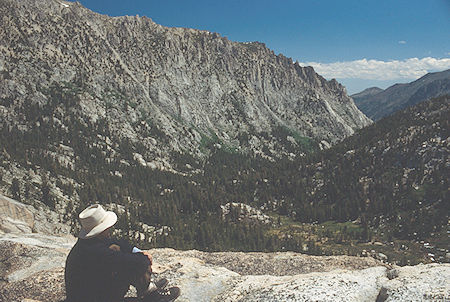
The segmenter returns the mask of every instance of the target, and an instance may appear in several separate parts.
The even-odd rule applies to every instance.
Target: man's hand
[[[142,251],[142,255],[143,253],[148,258],[150,262],[150,266],[151,266],[153,262],[152,255],[147,251]]]
[[[118,251],[116,252],[121,251],[120,246],[116,245],[117,244],[113,244],[109,246],[109,250],[110,249],[114,251]]]
[[[149,259],[150,263],[150,265],[148,266],[146,274],[145,275],[146,277],[146,279],[147,277],[150,282],[152,270],[152,265],[153,261],[152,256],[148,251],[142,251],[142,255],[143,254]]]

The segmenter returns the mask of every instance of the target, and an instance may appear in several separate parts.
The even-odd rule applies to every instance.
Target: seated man
[[[101,205],[91,205],[78,215],[82,226],[78,240],[67,257],[65,271],[65,279],[67,302],[115,302],[124,301],[124,297],[129,288],[130,284],[136,287],[139,299],[133,301],[154,302],[173,301],[179,296],[180,290],[176,287],[164,289],[168,282],[164,279],[154,283],[150,281],[152,258],[150,254],[133,247],[125,242],[116,242],[111,239],[111,227],[117,222],[117,215],[113,212],[104,210]]]

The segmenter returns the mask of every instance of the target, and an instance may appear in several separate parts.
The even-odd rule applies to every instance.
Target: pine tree
[[[20,201],[22,200],[21,195],[20,188],[20,184],[17,178],[13,178],[12,183],[10,188],[11,192],[11,194],[12,198],[17,200]]]

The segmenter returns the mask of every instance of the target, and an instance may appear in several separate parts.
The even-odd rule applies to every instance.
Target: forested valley
[[[447,233],[450,206],[448,192],[449,158],[449,95],[420,104],[374,123],[329,149],[321,151],[313,143],[306,155],[272,161],[211,144],[209,156],[201,160],[186,154],[173,153],[173,171],[163,171],[132,163],[133,155],[141,146],[126,140],[120,142],[120,160],[107,161],[107,150],[95,146],[96,137],[109,135],[106,123],[84,124],[69,115],[65,117],[73,122],[71,132],[63,132],[50,120],[41,117],[53,114],[50,104],[47,108],[28,107],[25,112],[28,119],[38,122],[40,126],[26,132],[14,127],[0,127],[0,161],[4,167],[16,165],[42,174],[42,183],[37,187],[29,177],[14,178],[8,189],[9,196],[26,203],[34,196],[48,207],[59,210],[77,234],[77,213],[93,202],[109,205],[114,204],[119,217],[118,234],[127,237],[145,247],[171,247],[179,249],[198,249],[208,251],[236,250],[243,251],[276,251],[289,250],[321,255],[330,254],[361,254],[372,249],[387,254],[390,259],[401,264],[429,261],[423,248],[423,242],[431,242],[436,251],[444,253],[449,244]],[[75,167],[67,167],[52,156],[52,152],[60,142],[71,147],[76,156]],[[55,192],[55,186],[70,201],[63,205]],[[285,140],[286,133],[281,131],[276,135]],[[152,226],[160,232],[150,231],[144,226]],[[0,182],[6,186],[4,175],[0,175]],[[231,203],[229,210],[224,211],[226,205]],[[259,215],[250,215],[250,209]]]

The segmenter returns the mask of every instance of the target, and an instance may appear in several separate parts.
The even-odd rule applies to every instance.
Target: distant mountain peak
[[[367,88],[360,92],[355,94],[351,95],[352,98],[357,97],[361,97],[374,95],[384,90],[378,87],[369,87],[371,88]]]
[[[369,88],[361,92],[351,96],[360,110],[364,112],[368,117],[374,120],[380,119],[395,112],[423,101],[450,93],[450,69],[440,72],[429,73],[418,79],[409,83],[397,83],[384,90],[379,90],[376,88]]]

